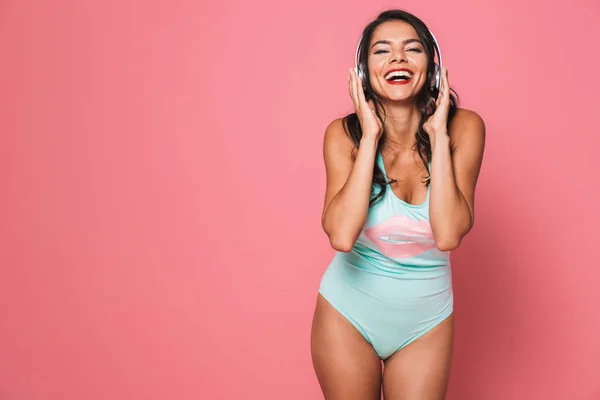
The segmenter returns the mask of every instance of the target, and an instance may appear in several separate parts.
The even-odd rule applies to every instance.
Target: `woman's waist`
[[[337,253],[329,265],[323,277],[323,284],[328,285],[343,285],[373,297],[390,302],[410,303],[422,301],[437,301],[441,298],[448,298],[452,296],[452,284],[451,269],[449,264],[432,267],[419,267],[382,265],[368,261],[363,260],[361,256],[353,252]]]
[[[422,254],[417,257],[410,257],[399,259],[394,259],[387,257],[376,251],[369,249],[364,249],[356,246],[349,252],[337,252],[331,261],[329,266],[338,265],[355,270],[355,274],[369,274],[386,276],[392,279],[409,280],[430,279],[448,277],[451,273],[450,257],[441,258],[436,254]]]

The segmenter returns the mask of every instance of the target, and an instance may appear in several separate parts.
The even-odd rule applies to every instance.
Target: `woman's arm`
[[[327,185],[324,208],[322,218],[322,225],[329,238],[332,247],[339,251],[347,252],[352,249],[365,223],[369,205],[374,165],[378,142],[383,132],[383,125],[376,115],[373,101],[367,102],[364,95],[362,80],[356,74],[355,69],[350,69],[348,79],[350,96],[361,128],[362,136],[355,160],[352,155],[354,144],[344,128],[342,120],[338,119],[332,122],[326,130],[324,142],[324,156],[327,174]]]
[[[436,132],[432,150],[430,208],[430,221],[437,246],[442,251],[452,250],[458,247],[463,237],[469,232],[473,225],[475,217],[474,208],[474,192],[482,163],[485,141],[485,125],[480,116],[469,110],[459,109],[450,125],[448,134],[444,131]]]
[[[341,119],[336,119],[326,129],[324,141],[324,157],[327,179],[327,184],[324,207],[322,217],[322,225],[329,238],[332,247],[338,251],[347,252],[352,249],[365,223],[368,211],[376,152],[378,139],[372,136],[363,137],[354,160],[352,154],[355,145],[344,130]]]
[[[435,111],[422,126],[429,136],[432,150],[430,193],[430,222],[437,247],[444,252],[458,247],[463,237],[469,232],[474,222],[474,191],[482,162],[485,140],[485,126],[480,116],[469,110],[459,109],[448,125],[448,118],[450,107],[450,88],[447,67],[442,67],[442,80]]]

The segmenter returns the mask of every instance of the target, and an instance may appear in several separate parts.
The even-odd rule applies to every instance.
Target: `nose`
[[[400,50],[393,51],[391,52],[390,63],[398,63],[407,62],[406,56],[404,50],[402,49],[398,49]]]

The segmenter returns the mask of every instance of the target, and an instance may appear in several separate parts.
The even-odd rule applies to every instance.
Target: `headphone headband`
[[[442,56],[437,40],[431,31],[428,31],[433,39],[435,53],[437,53],[438,63],[434,63],[435,84],[434,85],[438,91],[441,83]],[[361,35],[356,49],[355,58],[355,70],[358,76],[364,79],[362,70],[359,65],[359,54],[360,46],[363,36]]]

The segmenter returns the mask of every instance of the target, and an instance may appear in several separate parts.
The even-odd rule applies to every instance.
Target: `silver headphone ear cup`
[[[440,69],[437,63],[435,64],[434,65],[433,83],[432,87],[438,89],[439,91],[440,85],[440,77],[441,79],[440,73]]]

